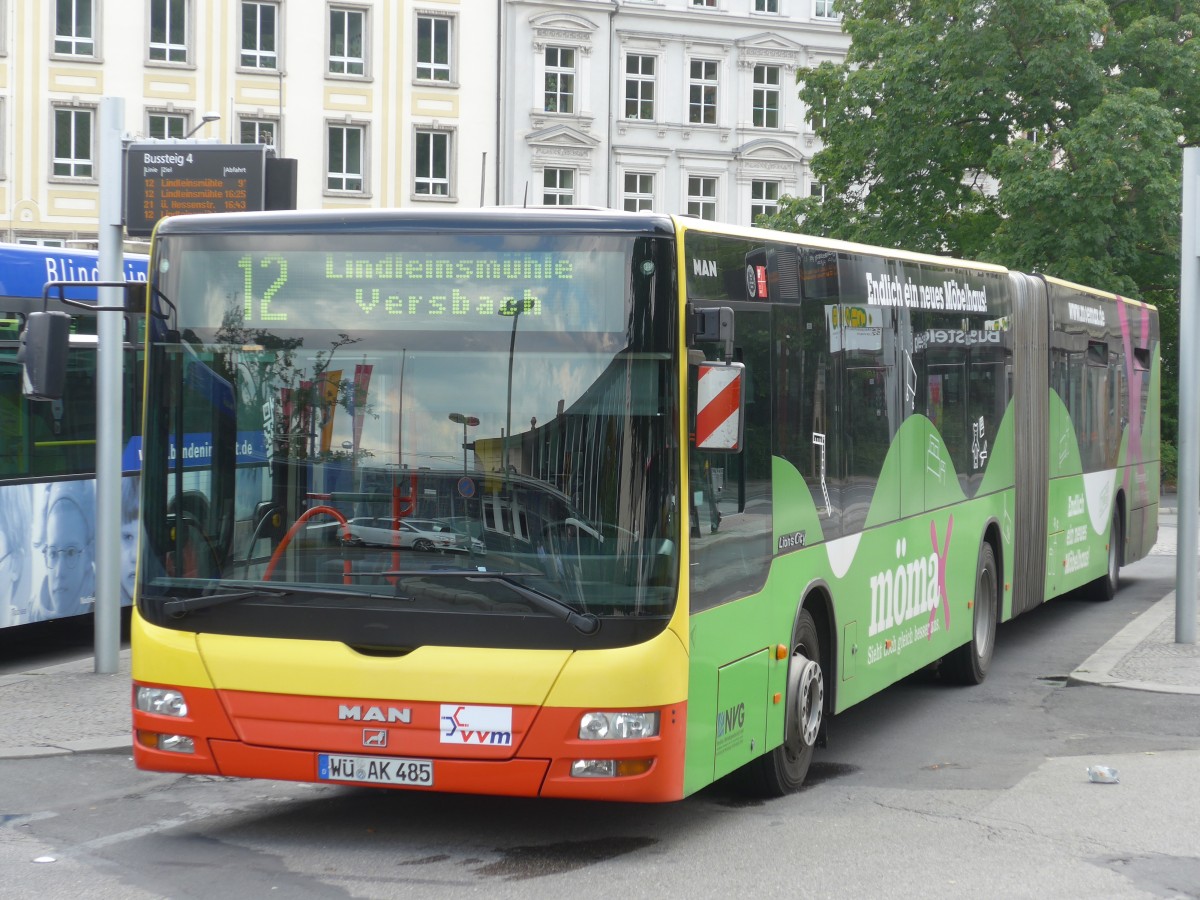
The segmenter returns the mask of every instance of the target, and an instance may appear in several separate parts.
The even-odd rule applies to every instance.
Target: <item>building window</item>
[[[93,110],[76,108],[56,108],[54,112],[54,148],[53,173],[56,177],[79,178],[92,178],[94,154],[93,147]]]
[[[654,175],[649,173],[625,172],[623,180],[623,209],[630,212],[649,211],[654,208]]]
[[[364,126],[336,124],[328,126],[327,171],[327,190],[337,192],[364,193],[364,164],[365,130]]]
[[[825,188],[823,184],[815,181],[810,181],[809,186],[809,196],[817,198],[819,201],[823,202],[825,198]]]
[[[188,62],[188,47],[189,37],[187,0],[150,0],[150,29],[149,58],[153,61],[184,63]]]
[[[717,0],[691,0],[691,6],[695,7],[710,8],[717,8]]]
[[[416,131],[414,194],[422,197],[435,196],[450,197],[450,168],[451,134],[446,131]]]
[[[239,123],[239,144],[264,144],[270,146],[277,145],[277,139],[278,121],[271,119],[242,118]]]
[[[779,0],[755,0],[755,4],[754,8],[756,12],[779,13]]]
[[[697,124],[716,124],[717,80],[718,62],[713,60],[690,60],[689,102],[689,122]]]
[[[647,55],[629,54],[626,59],[625,106],[625,118],[649,121],[654,120],[654,98],[656,57]]]
[[[562,206],[574,204],[575,171],[571,169],[548,168],[544,169],[543,185],[543,205],[550,206]]]
[[[63,248],[67,246],[66,239],[54,237],[22,236],[16,237],[16,243],[20,245]]]
[[[755,65],[753,71],[753,95],[752,102],[754,126],[764,128],[779,128],[780,66]]]
[[[760,180],[752,180],[751,185],[751,224],[755,223],[759,216],[771,216],[778,212],[778,203],[781,185],[780,181]]]
[[[360,76],[365,75],[365,45],[364,41],[366,13],[362,10],[332,8],[330,12],[329,73],[339,75]]]
[[[242,4],[242,29],[240,65],[245,68],[269,69],[274,70],[278,68],[277,42],[279,13],[278,4],[270,2],[249,2],[245,0]]]
[[[417,16],[417,58],[416,79],[447,82],[452,80],[451,59],[452,20],[446,17],[436,16]]]
[[[54,49],[55,54],[90,57],[95,55],[95,39],[94,4],[93,0],[56,0],[56,15]]]
[[[687,211],[689,215],[708,220],[716,220],[716,203],[717,181],[716,177],[707,177],[689,176],[688,181]]]
[[[834,11],[834,0],[814,0],[814,18],[833,19],[838,18],[838,14]]]
[[[574,109],[575,69],[575,50],[571,48],[557,47],[547,47],[545,51],[545,78],[544,111],[555,113],[572,113]]]
[[[148,120],[147,137],[154,139],[182,139],[187,132],[188,119],[185,114],[165,113],[148,113]]]

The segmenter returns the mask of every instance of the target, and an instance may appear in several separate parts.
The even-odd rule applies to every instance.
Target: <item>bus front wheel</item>
[[[818,631],[810,612],[802,609],[798,614],[793,636],[787,683],[785,734],[783,743],[746,766],[747,786],[755,793],[765,796],[779,797],[796,791],[802,786],[810,767],[825,713],[824,675],[820,663],[821,656]]]

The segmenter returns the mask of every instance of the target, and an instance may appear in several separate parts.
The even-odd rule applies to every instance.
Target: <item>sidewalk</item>
[[[119,658],[119,674],[96,675],[92,658],[14,675],[0,676],[0,760],[131,748],[131,703],[130,650],[122,651]],[[1175,643],[1175,595],[1173,591],[1119,632],[1069,676],[1068,682],[1158,692],[1200,694],[1200,644],[1188,645]],[[1173,555],[1175,547],[1156,547],[1154,551]]]

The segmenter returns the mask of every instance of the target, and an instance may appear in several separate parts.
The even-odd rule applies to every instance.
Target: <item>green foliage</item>
[[[813,175],[825,188],[826,198],[784,198],[777,213],[761,225],[910,250],[995,262],[1150,300],[1160,306],[1163,344],[1163,438],[1173,438],[1177,407],[1178,301],[1182,146],[1200,144],[1200,5],[1172,0],[842,0],[843,27],[853,40],[846,61],[799,70],[796,80],[823,148],[812,160]]]

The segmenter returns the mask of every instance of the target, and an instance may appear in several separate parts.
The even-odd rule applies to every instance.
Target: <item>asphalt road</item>
[[[949,687],[922,672],[833,720],[830,745],[819,751],[808,788],[793,797],[767,802],[747,800],[722,783],[678,804],[651,807],[412,794],[339,787],[152,774],[135,771],[125,752],[0,761],[0,896],[53,898],[370,897],[657,897],[684,892],[693,897],[1150,897],[1200,897],[1199,697],[1065,684],[1069,672],[1173,586],[1175,557],[1157,556],[1125,569],[1122,592],[1108,605],[1065,597],[1000,628],[997,653],[987,682],[974,688]],[[1118,785],[1091,784],[1084,770],[1098,762],[1121,771]]]

